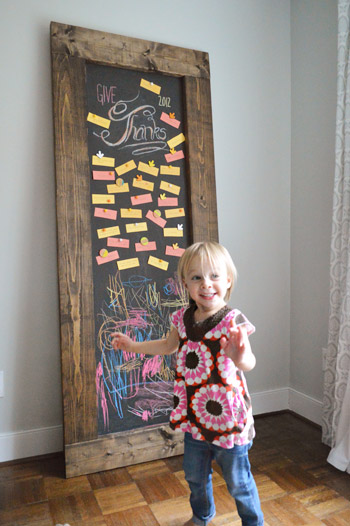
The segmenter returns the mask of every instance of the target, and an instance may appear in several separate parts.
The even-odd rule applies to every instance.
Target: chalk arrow
[[[176,152],[175,148],[171,148],[173,149],[170,149],[170,153],[173,154],[177,153]]]
[[[171,119],[175,119],[175,113],[169,113],[169,118]]]
[[[154,160],[150,160],[152,161],[149,161],[149,165],[150,167],[154,167],[155,165],[155,164]]]
[[[102,158],[104,157],[104,155],[101,151],[97,151],[99,152],[96,154],[97,157]]]
[[[183,224],[178,224],[177,227],[178,230],[183,230]]]
[[[178,249],[179,248],[178,243],[173,243],[175,244],[172,244],[174,250]]]
[[[167,194],[163,193],[161,194],[160,195],[160,199],[162,200],[166,199],[166,195]]]
[[[142,180],[142,175],[136,175],[137,180],[140,181]]]

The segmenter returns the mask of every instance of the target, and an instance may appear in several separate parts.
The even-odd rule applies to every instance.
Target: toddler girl
[[[221,468],[229,492],[234,498],[243,526],[260,526],[264,524],[258,493],[250,468],[248,453],[255,435],[251,403],[244,374],[255,367],[255,357],[251,349],[248,336],[256,329],[241,312],[226,306],[236,279],[236,270],[228,251],[216,242],[198,242],[186,249],[179,262],[178,275],[189,293],[190,306],[177,311],[171,315],[172,327],[167,338],[160,340],[134,342],[126,335],[119,333],[112,334],[112,348],[137,353],[167,355],[177,351],[176,376],[174,384],[174,407],[170,416],[170,428],[185,432],[184,472],[191,491],[190,502],[194,517],[186,524],[207,525],[215,515],[212,482],[212,459],[216,461]]]

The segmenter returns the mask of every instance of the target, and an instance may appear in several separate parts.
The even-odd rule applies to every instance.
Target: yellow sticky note
[[[107,192],[110,194],[120,193],[124,193],[129,192],[129,187],[128,183],[124,183],[124,184],[120,186],[116,184],[113,184],[107,185]]]
[[[120,211],[120,216],[123,218],[142,218],[142,210],[140,209],[136,209],[128,208],[130,209],[121,208]]]
[[[107,194],[92,194],[92,204],[114,204],[115,202],[115,197]]]
[[[183,237],[183,230],[176,228],[165,228],[164,227],[163,232],[164,237]]]
[[[149,256],[148,263],[148,264],[161,269],[163,270],[167,270],[168,268],[169,263],[168,262],[153,256]]]
[[[163,181],[161,181],[160,185],[160,189],[172,193],[179,196],[181,188],[179,186]]]
[[[159,95],[161,91],[161,87],[157,85],[152,82],[148,81],[144,79],[141,79],[140,84],[140,86],[146,89]]]
[[[96,156],[98,155],[93,155],[92,158],[92,163],[93,165],[102,166],[114,167],[115,163],[115,159],[110,157],[104,157],[106,156],[100,157]]]
[[[110,120],[94,114],[90,112],[88,115],[87,120],[88,121],[95,124],[105,128],[109,129],[110,125]]]
[[[170,218],[185,216],[185,213],[184,208],[176,208],[174,209],[169,209],[165,210],[165,216],[167,219]]]
[[[119,226],[112,226],[114,227],[110,227],[99,229],[97,230],[98,238],[100,239],[117,235],[120,235],[120,231]]]
[[[174,175],[179,176],[180,174],[180,167],[174,167],[170,165],[169,166],[165,165],[161,165],[160,168],[160,174],[163,175]]]
[[[117,265],[119,270],[123,270],[140,266],[139,261],[140,260],[136,257],[137,258],[132,258],[123,260],[119,260],[117,261]]]
[[[133,186],[139,188],[150,191],[152,192],[154,188],[154,183],[147,181],[143,180],[139,180],[135,178],[133,180]]]
[[[126,224],[126,232],[129,233],[146,231],[148,230],[147,223],[145,222],[140,222],[138,223],[132,223]]]
[[[131,160],[115,168],[116,172],[117,172],[118,176],[120,176],[136,168],[136,165],[134,161],[132,160]]]
[[[169,146],[170,149],[174,148],[178,145],[185,141],[185,137],[183,133],[180,133],[180,134],[174,137],[168,141],[167,142]]]
[[[149,174],[155,176],[155,177],[158,176],[159,170],[159,168],[155,167],[140,161],[138,165],[138,170]]]

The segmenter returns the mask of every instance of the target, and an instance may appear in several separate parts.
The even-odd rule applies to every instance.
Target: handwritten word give
[[[105,103],[110,103],[115,104],[117,101],[117,97],[116,99],[117,93],[117,87],[115,86],[108,86],[98,83],[96,89],[97,101],[101,103],[102,107]]]

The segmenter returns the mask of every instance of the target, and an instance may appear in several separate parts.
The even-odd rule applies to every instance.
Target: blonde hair
[[[215,266],[215,263],[219,261],[226,264],[227,275],[231,280],[231,284],[226,293],[224,300],[228,301],[232,292],[235,283],[237,279],[237,271],[230,255],[226,248],[216,242],[211,242],[198,242],[193,244],[187,248],[181,257],[178,266],[178,277],[180,281],[183,281],[187,272],[191,262],[196,257],[200,258],[201,264],[205,260],[209,261],[210,265]]]

